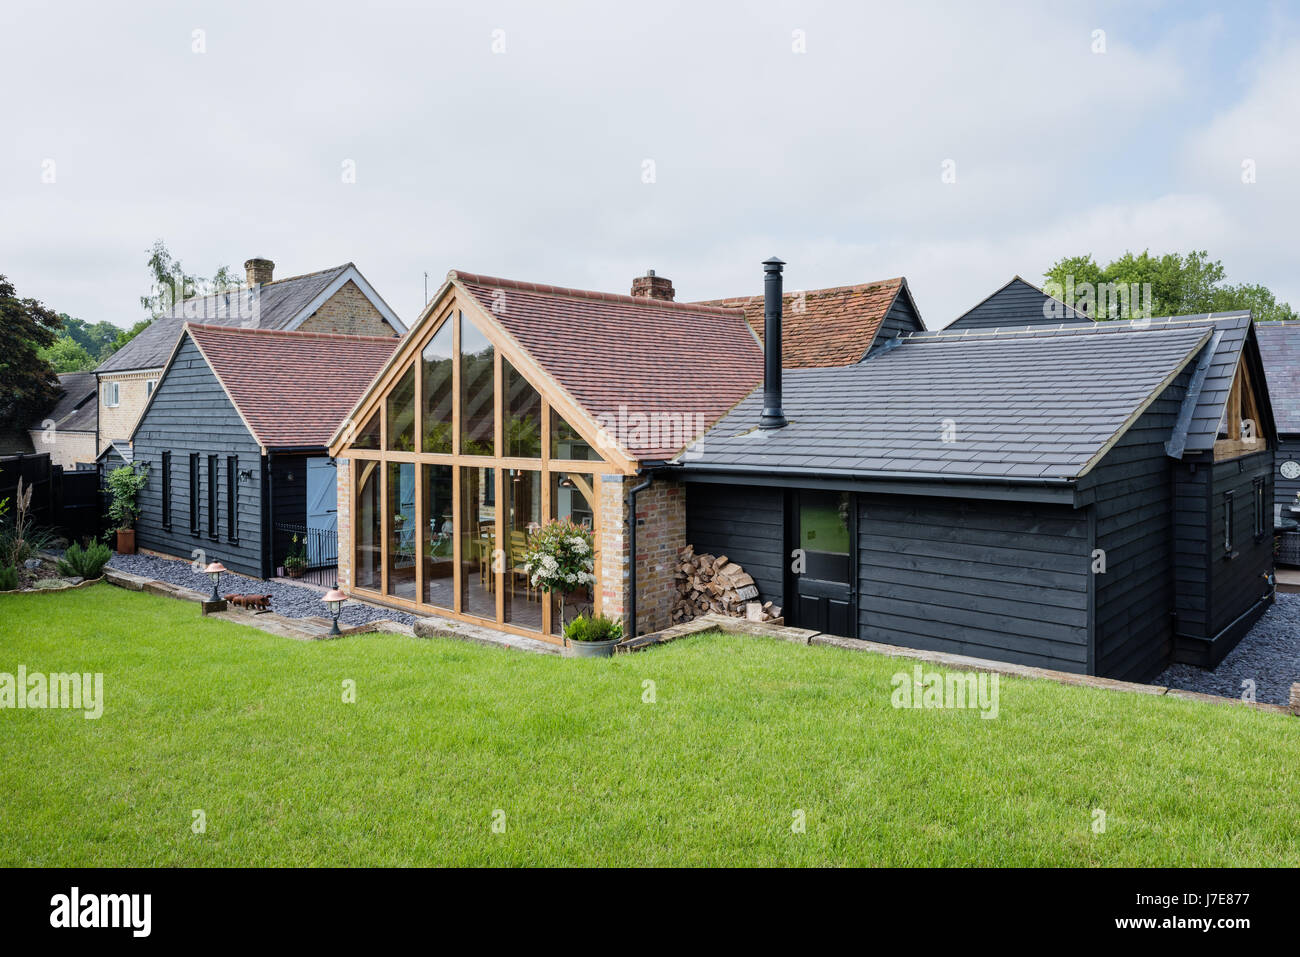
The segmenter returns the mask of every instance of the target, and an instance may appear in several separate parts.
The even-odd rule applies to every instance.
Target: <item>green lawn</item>
[[[1295,718],[1171,699],[1003,679],[999,718],[982,720],[977,711],[894,710],[890,678],[911,664],[872,655],[717,635],[698,636],[637,655],[594,661],[533,656],[455,642],[372,635],[305,644],[198,617],[193,605],[102,585],[80,591],[0,598],[0,672],[103,671],[107,706],[99,721],[68,711],[0,710],[0,865],[738,864],[1300,864],[1300,723]],[[206,834],[191,833],[192,810],[206,812]],[[342,703],[343,680],[356,681],[357,704]],[[1092,832],[1094,808],[1106,811],[1106,833]],[[794,810],[806,814],[806,833],[791,832]],[[645,680],[654,681],[657,703],[642,703]],[[497,809],[505,812],[505,833],[491,830]]]

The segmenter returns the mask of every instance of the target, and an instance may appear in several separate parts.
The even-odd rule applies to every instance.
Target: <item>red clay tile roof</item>
[[[861,361],[902,286],[901,277],[863,284],[812,290],[786,292],[783,298],[784,310],[782,333],[783,345],[783,368],[801,368],[849,365]],[[764,297],[760,295],[707,301],[699,304],[742,309],[749,323],[761,341],[764,333]]]
[[[452,271],[448,278],[457,280],[592,417],[612,422],[622,410],[627,427],[613,437],[637,460],[669,458],[709,427],[762,381],[762,351],[739,310],[548,286]],[[689,415],[690,433],[680,442],[672,428],[638,430],[633,413]]]
[[[325,446],[400,343],[399,337],[368,337],[186,324],[185,328],[222,383],[226,391],[263,448]]]

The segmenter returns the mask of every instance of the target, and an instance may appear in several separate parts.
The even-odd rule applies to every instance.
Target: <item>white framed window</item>
[[[113,408],[119,406],[119,384],[115,382],[105,383],[102,388],[103,394],[103,402],[106,407]]]
[[[149,398],[157,385],[159,379],[150,379],[146,381],[146,399]]]

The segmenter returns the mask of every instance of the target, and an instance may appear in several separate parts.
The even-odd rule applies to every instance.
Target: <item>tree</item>
[[[60,321],[55,313],[36,300],[18,298],[15,289],[5,276],[0,275],[0,380],[5,386],[0,392],[0,430],[23,428],[32,420],[53,406],[60,394],[58,379],[49,362],[42,357],[41,350],[51,347],[56,342]]]
[[[56,373],[65,373],[92,370],[97,363],[96,357],[90,355],[82,345],[67,336],[60,336],[51,347],[40,350],[40,355],[49,363]]]
[[[186,273],[181,263],[171,255],[162,239],[158,239],[148,251],[147,265],[152,281],[150,292],[140,297],[141,306],[149,313],[149,318],[137,323],[130,329],[117,335],[113,345],[114,351],[121,348],[149,325],[152,320],[166,314],[178,304],[191,297],[239,288],[241,282],[226,265],[219,266],[210,281],[197,276]]]
[[[62,323],[62,333],[79,345],[94,359],[101,360],[111,353],[113,343],[122,330],[112,323],[105,321],[92,324],[64,313],[58,313]]]
[[[1140,255],[1129,251],[1103,268],[1097,265],[1090,255],[1066,257],[1059,260],[1045,274],[1050,293],[1075,291],[1075,307],[1099,319],[1196,314],[1250,308],[1258,320],[1296,318],[1296,314],[1286,302],[1279,303],[1267,288],[1254,284],[1224,285],[1225,271],[1220,260],[1210,260],[1207,250],[1193,251],[1185,255],[1174,253],[1154,257],[1145,249]]]

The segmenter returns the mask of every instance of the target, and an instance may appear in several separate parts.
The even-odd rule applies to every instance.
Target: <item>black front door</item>
[[[851,637],[856,635],[853,607],[853,529],[855,525],[853,496],[846,492],[799,490],[792,492],[790,515],[790,537],[793,544],[790,565],[791,594],[794,598],[790,624],[835,635]]]

